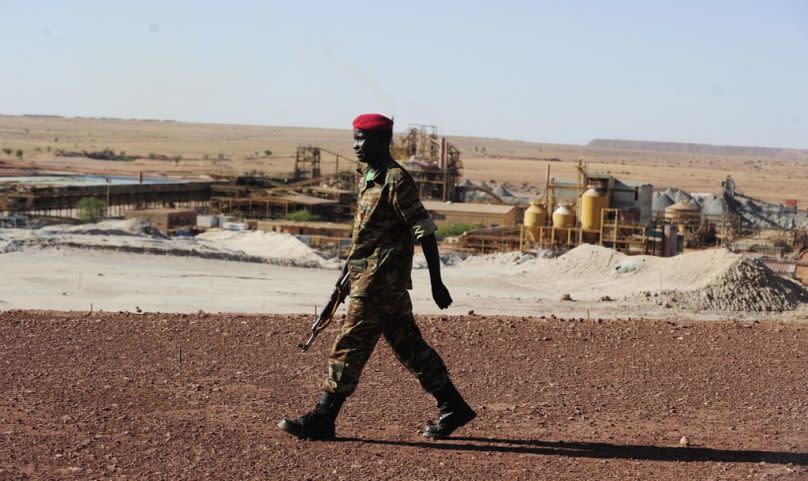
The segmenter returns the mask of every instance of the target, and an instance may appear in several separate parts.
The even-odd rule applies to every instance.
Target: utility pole
[[[109,177],[106,177],[107,188],[106,195],[106,216],[104,217],[110,217],[110,189],[111,181]]]

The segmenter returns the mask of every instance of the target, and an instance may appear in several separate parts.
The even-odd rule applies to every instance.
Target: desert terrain
[[[478,256],[444,252],[441,271],[455,303],[443,312],[432,301],[424,255],[416,253],[411,294],[420,329],[444,358],[458,386],[480,416],[448,440],[428,441],[418,431],[438,410],[381,342],[337,423],[336,443],[297,441],[275,427],[281,416],[302,414],[313,406],[325,370],[325,357],[345,312],[344,305],[307,355],[297,349],[337,278],[342,262],[286,233],[213,229],[194,237],[167,237],[142,221],[109,219],[95,223],[0,229],[0,480],[57,479],[491,479],[715,479],[808,479],[808,435],[804,420],[808,399],[808,289],[767,269],[758,259],[719,248],[700,250],[668,258],[625,255],[600,246],[582,245],[561,255],[513,252]],[[158,121],[0,116],[0,176],[50,172],[190,178],[251,173],[282,175],[292,170],[296,146],[312,144],[344,156],[339,165],[351,168],[350,130],[199,124]],[[694,191],[719,192],[721,180],[731,173],[744,193],[775,202],[793,197],[806,206],[808,152],[788,150],[752,152],[733,148],[684,153],[644,144],[598,143],[580,146],[449,136],[461,151],[467,179],[540,187],[549,164],[555,177],[574,178],[577,159],[582,157],[593,171]],[[106,149],[131,159],[116,162],[61,154]],[[323,153],[323,172],[336,167],[332,153]]]
[[[293,170],[295,150],[300,145],[315,145],[341,156],[340,169],[351,167],[351,130],[191,123],[160,121],[0,116],[0,148],[10,149],[10,155],[0,150],[0,175],[36,171],[138,175],[139,171],[149,176],[197,177],[201,175],[232,175],[254,172],[280,176]],[[611,173],[621,179],[649,182],[657,188],[679,187],[692,192],[720,192],[722,181],[730,174],[736,179],[739,191],[772,202],[781,202],[788,198],[796,198],[800,205],[808,205],[808,190],[796,187],[808,181],[808,151],[784,149],[780,152],[750,155],[754,150],[731,148],[725,153],[695,153],[629,149],[619,145],[615,148],[584,145],[570,145],[448,135],[448,139],[460,149],[465,177],[475,182],[510,182],[518,187],[524,184],[543,186],[548,163],[554,177],[574,179],[577,159],[582,158],[593,172]],[[70,152],[111,150],[140,158],[126,163],[55,155],[58,149]],[[326,174],[336,168],[335,155],[323,152],[322,169]],[[165,156],[165,160],[149,159],[149,154]],[[16,150],[24,151],[21,159],[16,156]],[[439,134],[451,126],[439,126]],[[643,149],[654,147],[640,144]]]
[[[295,441],[274,426],[282,415],[301,413],[312,406],[324,374],[324,357],[338,326],[332,326],[306,355],[295,348],[308,324],[307,316],[101,313],[8,311],[0,313],[0,458],[0,479],[357,479],[491,479],[543,479],[566,480],[641,479],[669,480],[806,479],[808,475],[808,435],[803,417],[808,403],[807,325],[777,322],[605,321],[535,317],[422,315],[417,319],[426,338],[441,352],[456,382],[480,416],[445,442],[425,440],[417,430],[436,415],[435,405],[381,343],[368,364],[357,392],[347,403],[337,423],[338,442]]]

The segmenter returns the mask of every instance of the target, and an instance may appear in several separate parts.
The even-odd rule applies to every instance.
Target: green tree
[[[93,197],[84,197],[79,200],[76,207],[78,212],[79,219],[86,222],[96,222],[102,217],[106,206],[103,200]]]
[[[286,216],[288,220],[304,222],[307,221],[313,221],[318,220],[318,216],[317,216],[306,209],[302,209],[290,213]]]
[[[3,153],[4,153],[9,156],[12,154],[12,149],[10,148],[4,148],[2,149]]]
[[[21,160],[23,157],[23,150],[19,149],[18,148],[15,152],[16,157]]]
[[[438,239],[442,239],[446,237],[449,237],[461,235],[465,232],[472,231],[481,228],[482,226],[478,224],[472,224],[456,223],[439,227],[436,232],[436,236]]]
[[[273,155],[273,154],[272,150],[268,149],[267,148],[264,152],[265,156],[267,156],[268,157]]]

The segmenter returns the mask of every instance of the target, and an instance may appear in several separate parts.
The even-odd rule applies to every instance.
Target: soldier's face
[[[365,163],[374,159],[381,159],[389,149],[389,144],[377,135],[360,130],[354,130],[354,139],[353,148],[359,161]]]

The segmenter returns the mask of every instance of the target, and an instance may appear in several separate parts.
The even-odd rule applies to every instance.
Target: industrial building
[[[171,209],[164,209],[151,209],[133,210],[127,211],[125,217],[130,218],[138,219],[150,222],[155,228],[164,233],[169,233],[179,228],[192,227],[196,226],[197,222],[197,213],[193,210]]]
[[[462,192],[459,188],[463,168],[459,150],[449,143],[445,137],[438,137],[436,126],[416,124],[411,124],[407,132],[394,141],[391,147],[391,153],[394,159],[402,164],[412,176],[416,183],[421,199],[429,199],[445,201],[460,201]]]
[[[475,225],[484,227],[501,226],[510,226],[520,222],[520,210],[517,206],[509,205],[443,202],[426,200],[422,202],[426,209],[432,216],[439,227],[455,224]]]
[[[24,178],[19,181],[8,181],[0,193],[0,212],[56,217],[73,218],[77,217],[76,206],[80,200],[86,198],[95,198],[103,201],[109,215],[122,215],[129,210],[147,208],[185,208],[189,209],[208,205],[211,195],[212,182],[158,181],[131,178],[126,182],[119,179],[106,183],[89,183],[84,181],[84,176],[61,176],[58,183],[42,182],[36,177]]]
[[[319,221],[293,221],[280,219],[278,220],[260,220],[256,222],[257,230],[272,232],[278,232],[296,235],[315,235],[339,238],[350,238],[353,226],[351,223],[318,222]]]
[[[652,214],[653,188],[652,184],[622,181],[610,175],[594,174],[588,172],[583,162],[579,160],[577,167],[577,178],[573,180],[558,180],[550,176],[550,166],[548,166],[543,199],[535,199],[524,213],[524,224],[519,234],[519,249],[524,250],[536,247],[548,249],[566,249],[585,243],[604,245],[626,252],[650,253],[657,250],[648,244],[656,241],[665,242],[665,235],[654,236],[651,228]],[[551,212],[548,206],[554,207]]]

